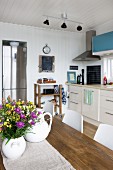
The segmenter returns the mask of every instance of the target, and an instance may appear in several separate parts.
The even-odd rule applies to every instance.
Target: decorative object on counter
[[[45,112],[45,113],[40,115],[40,122],[38,122],[31,128],[30,128],[28,133],[26,133],[25,138],[27,141],[32,142],[40,142],[47,138],[47,136],[48,136],[51,129],[52,121],[52,116],[49,112]],[[50,117],[49,120],[49,124],[46,122],[44,118],[45,116],[49,116]]]
[[[103,85],[107,85],[107,79],[106,74],[103,79]]]
[[[76,72],[74,71],[68,71],[67,74],[67,82],[70,83],[76,83]]]
[[[25,102],[20,100],[16,102],[16,101],[11,99],[9,95],[6,102],[5,98],[4,100],[3,98],[2,103],[0,106],[0,121],[1,119],[0,126],[0,135],[1,135],[3,140],[2,149],[3,153],[6,157],[11,159],[15,159],[21,156],[24,151],[26,146],[23,136],[26,134],[30,127],[31,127],[36,124],[35,123],[40,121],[40,117],[39,119],[40,112],[37,112],[36,107],[32,102]],[[13,139],[15,140],[12,140]]]
[[[56,83],[56,80],[54,80],[51,78],[52,79],[43,78],[43,83]]]
[[[42,83],[42,79],[38,79],[37,82],[38,83]]]
[[[78,66],[71,66],[73,65],[69,66],[69,69],[72,70],[78,70]]]
[[[77,84],[80,84],[80,75],[78,75],[77,78]]]
[[[44,49],[42,49],[45,54],[49,54],[51,51],[50,47],[49,47],[47,43],[43,48]]]

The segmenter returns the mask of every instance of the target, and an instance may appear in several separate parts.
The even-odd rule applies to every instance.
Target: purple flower
[[[1,104],[0,107],[1,110],[3,108]]]
[[[33,120],[29,123],[32,125],[36,124],[35,123]]]
[[[14,102],[12,102],[12,106],[13,106],[17,103]]]
[[[21,109],[19,108],[15,108],[14,111],[19,114],[21,113]]]
[[[42,112],[40,111],[38,111],[38,114],[42,114]]]
[[[35,112],[31,112],[31,117],[33,118],[37,118],[37,116]]]
[[[16,122],[16,126],[19,128],[23,128],[25,126],[24,122]]]
[[[25,115],[21,113],[20,116],[20,118],[25,119]]]

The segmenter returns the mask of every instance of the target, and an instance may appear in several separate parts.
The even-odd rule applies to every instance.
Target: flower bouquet
[[[15,101],[10,98],[10,96],[9,95],[6,102],[6,100],[2,100],[2,104],[0,106],[0,134],[2,137],[2,139],[6,139],[2,142],[4,143],[4,147],[13,139],[17,139],[21,137],[22,138],[29,130],[37,121],[38,123],[40,119],[39,116],[41,113],[42,112],[37,112],[35,105],[33,105],[33,103],[29,101],[26,102],[21,100]],[[15,144],[14,141],[11,145],[12,148],[14,148],[14,153],[15,151]],[[25,138],[21,139],[24,140],[24,139]],[[4,142],[5,140],[5,144]],[[20,146],[19,144],[18,146]],[[6,155],[8,154],[4,154]],[[5,156],[7,157],[9,156]],[[9,148],[8,149],[9,151]],[[25,151],[25,148],[24,149]]]

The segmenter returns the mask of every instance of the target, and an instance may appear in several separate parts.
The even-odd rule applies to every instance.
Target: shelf
[[[59,109],[59,114],[62,114],[62,85],[59,85],[55,83],[44,83],[46,84],[42,83],[44,84],[34,83],[34,103],[37,107],[41,108],[41,97],[48,96],[54,96],[54,99],[56,102],[58,97],[58,104],[54,105],[54,112],[57,112],[57,106]],[[59,87],[59,93],[49,94],[45,94],[41,93],[41,87],[44,86],[53,86],[54,85],[58,85]]]
[[[47,86],[58,85],[57,83],[35,83],[36,85],[43,86]]]
[[[41,94],[41,96],[59,96],[61,94]]]

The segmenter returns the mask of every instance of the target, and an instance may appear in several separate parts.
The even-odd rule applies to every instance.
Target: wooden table
[[[52,129],[47,139],[51,145],[59,151],[73,166],[76,170],[113,170],[113,151],[103,146],[90,138],[83,134],[82,134],[74,129],[63,123],[58,118],[54,118],[52,126]],[[4,168],[2,162],[2,157],[0,157],[0,170],[4,170]]]
[[[98,143],[92,139],[85,135],[79,132],[65,124],[56,118],[54,118],[52,126],[52,129],[47,139],[51,145],[55,148],[72,164],[75,169],[80,170],[113,170],[113,151],[112,151],[109,149]]]

